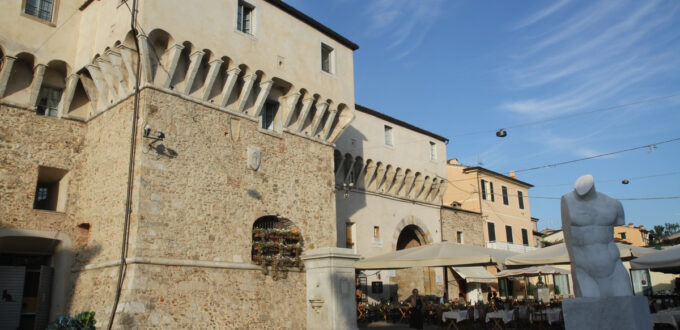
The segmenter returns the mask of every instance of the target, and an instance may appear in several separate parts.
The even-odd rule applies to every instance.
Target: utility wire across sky
[[[680,92],[654,97],[632,102],[586,111],[579,112],[545,119],[501,127],[506,130],[510,129],[523,127],[536,125],[545,123],[555,121],[601,112],[613,110],[636,105],[648,103],[680,96]],[[483,130],[467,133],[456,135],[453,137],[456,138],[474,135],[484,134],[496,132],[499,129],[490,129],[486,130]]]
[[[620,153],[632,151],[640,149],[649,148],[654,148],[658,145],[678,141],[680,140],[680,137],[667,140],[636,147],[625,149],[607,153],[586,157],[572,160],[555,163],[546,165],[523,169],[513,171],[516,173],[554,167],[567,164],[588,160],[603,157]]]

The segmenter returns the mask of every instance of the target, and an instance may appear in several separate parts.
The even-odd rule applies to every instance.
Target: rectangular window
[[[487,200],[486,182],[486,181],[482,179],[481,182],[481,189],[482,199]]]
[[[385,125],[384,127],[384,131],[385,145],[389,146],[393,146],[392,131],[392,127]]]
[[[495,228],[495,224],[491,222],[489,222],[487,223],[488,229],[489,241],[492,242],[496,241]]]
[[[57,211],[61,212],[65,211],[65,206],[67,182],[69,180],[64,179],[68,171],[60,169],[40,166],[38,170],[38,178],[35,192],[34,209]]]
[[[374,230],[373,237],[375,239],[379,239],[380,237],[380,230],[379,226],[374,226]]]
[[[334,66],[333,68],[334,60],[334,49],[331,47],[327,45],[322,43],[321,46],[321,67],[324,72],[330,73],[334,73]]]
[[[456,240],[457,243],[464,244],[463,236],[463,232],[461,231],[457,231]]]
[[[520,209],[524,209],[524,208],[523,192],[518,190],[518,199],[519,207]]]
[[[513,240],[512,227],[507,225],[505,226],[506,232],[506,239],[508,243],[513,243]]]
[[[253,35],[253,19],[254,11],[255,7],[243,1],[238,1],[237,20],[237,29],[242,32],[248,34]]]
[[[378,281],[376,282],[372,282],[372,293],[375,294],[379,294],[383,293],[383,283],[382,281]]]
[[[51,22],[53,13],[54,5],[54,0],[25,0],[25,4],[24,13],[33,16],[37,17],[46,21]]]
[[[36,114],[38,115],[52,117],[57,117],[57,110],[63,91],[62,89],[44,86],[42,86],[39,92],[38,103],[36,109]]]
[[[437,159],[436,148],[436,144],[433,142],[429,142],[430,146],[430,160],[434,161],[435,160]]]
[[[522,230],[521,228],[522,235],[522,239],[523,245],[528,246],[529,244],[528,234],[528,230],[523,228]]]
[[[506,186],[502,186],[502,192],[503,204],[505,205],[509,205],[508,194],[507,188]]]
[[[266,102],[265,105],[264,110],[262,113],[261,124],[261,128],[269,130],[275,130],[275,121],[276,115],[278,111],[279,103],[277,102]]]
[[[494,191],[493,187],[493,183],[491,182],[489,182],[489,186],[490,196],[492,202],[495,201]]]
[[[346,223],[346,248],[350,248],[350,249],[354,247],[353,237],[354,225],[353,223]]]
[[[625,240],[626,238],[626,234],[625,232],[621,232],[620,234],[620,238]]]

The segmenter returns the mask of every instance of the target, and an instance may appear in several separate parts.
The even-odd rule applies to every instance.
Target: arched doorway
[[[422,230],[418,226],[414,225],[407,225],[400,233],[397,242],[396,250],[400,250],[405,249],[416,247],[426,244],[425,238]]]
[[[397,271],[397,287],[399,301],[407,298],[411,293],[412,289],[417,288],[424,295],[437,294],[436,275],[434,269],[427,267],[417,267],[415,268],[402,269]],[[417,225],[411,224],[404,227],[399,234],[396,245],[396,250],[400,250],[418,247],[429,243],[423,230]]]

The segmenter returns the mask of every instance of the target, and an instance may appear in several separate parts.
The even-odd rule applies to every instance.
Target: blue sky
[[[292,5],[360,45],[355,54],[355,92],[356,102],[450,138],[446,156],[471,165],[481,162],[483,166],[502,173],[556,163],[654,143],[680,137],[680,2],[676,1],[496,1],[404,0],[287,0]],[[593,174],[598,190],[616,198],[639,198],[680,196],[680,141],[656,145],[652,150],[641,149],[596,159],[543,169],[516,173],[519,179],[536,185],[530,190],[532,215],[541,219],[538,229],[560,227],[559,200],[536,197],[558,197],[570,191],[576,178],[583,174]],[[649,227],[669,221],[680,222],[680,199],[623,201],[627,221]],[[672,94],[679,95],[641,104],[533,125],[507,129],[508,137],[501,139],[494,135],[496,129],[661,97]],[[631,184],[620,184],[626,178]]]

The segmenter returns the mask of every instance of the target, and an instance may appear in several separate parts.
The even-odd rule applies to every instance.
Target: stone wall
[[[197,329],[304,329],[306,322],[306,281],[304,272],[289,272],[287,278],[274,281],[271,276],[265,276],[258,270],[242,270],[196,267],[179,267],[155,265],[132,265],[128,269],[130,279],[126,283],[116,319],[116,327],[122,328]]]
[[[459,231],[463,232],[463,243],[468,245],[485,246],[483,235],[483,228],[484,222],[480,213],[473,212],[442,206],[441,210],[442,232],[442,239],[453,243],[457,242],[457,232]]]
[[[166,153],[175,152],[176,158],[159,155],[158,149],[152,149],[145,145],[140,147],[140,159],[139,214],[138,235],[134,243],[137,256],[245,263],[250,264],[253,223],[262,216],[275,215],[292,221],[302,232],[305,248],[335,246],[336,240],[332,147],[288,133],[279,134],[261,130],[255,121],[179,98],[153,89],[144,89],[143,94],[143,120],[154,130],[162,130],[167,137],[155,146],[163,145]],[[248,168],[248,148],[261,150],[261,165],[257,171]]]

